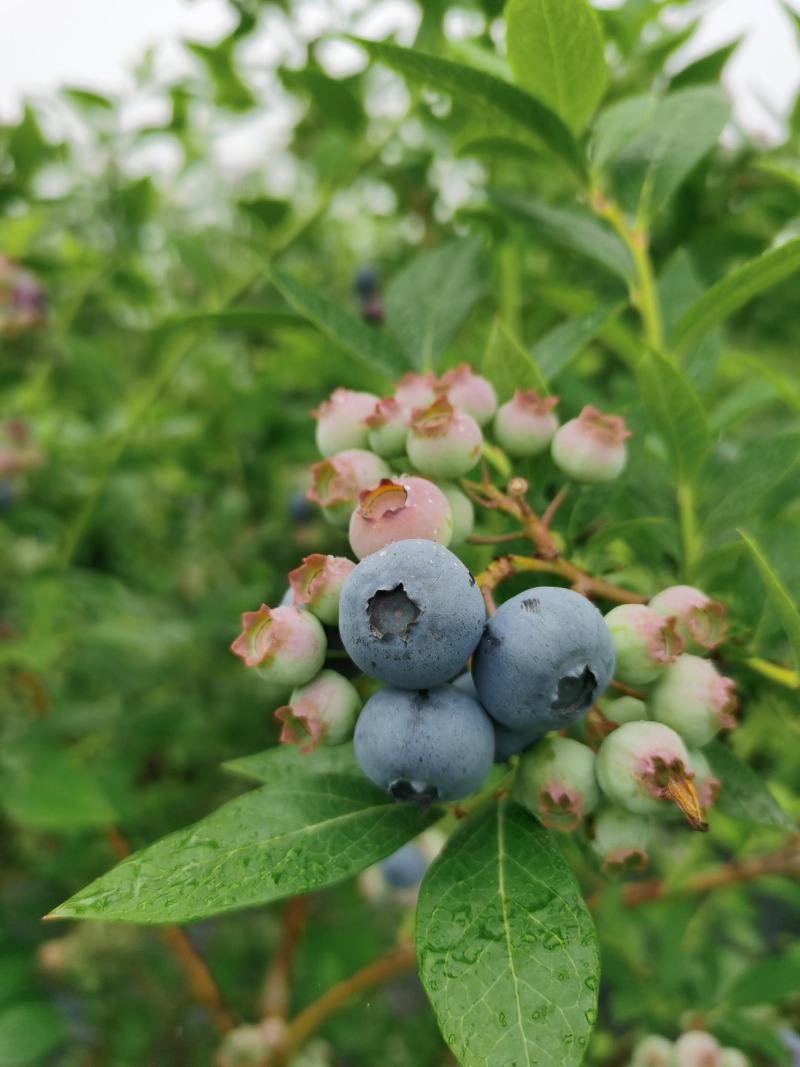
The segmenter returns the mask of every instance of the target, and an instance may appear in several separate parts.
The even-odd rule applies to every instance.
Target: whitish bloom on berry
[[[617,728],[604,739],[597,754],[596,771],[601,789],[609,800],[628,811],[637,814],[669,815],[671,802],[676,804],[692,827],[699,830],[707,829],[694,785],[688,752],[681,737],[673,730],[661,723],[640,721],[627,723]]]
[[[598,803],[599,797],[594,768],[595,756],[589,747],[571,739],[554,735],[539,742],[519,759],[515,781],[515,797],[521,804],[538,817],[545,827],[569,831],[576,829],[585,815],[589,814]]]
[[[407,453],[415,468],[427,475],[446,479],[460,477],[473,468],[479,460],[482,452],[483,439],[480,427],[472,416],[454,406],[446,399],[442,397],[426,408],[415,410],[412,415],[407,443]]]
[[[736,686],[732,680],[721,675],[712,663],[698,656],[683,654],[663,674],[653,692],[649,703],[650,713],[653,719],[670,727],[681,735],[690,746],[703,747],[722,729],[732,729],[736,727],[735,711],[737,707]]]
[[[405,374],[395,386],[394,395],[397,403],[409,413],[415,409],[427,407],[436,400],[436,389],[439,381],[433,373],[422,374],[409,372]]]
[[[464,543],[474,530],[475,513],[474,506],[469,497],[453,484],[448,482],[441,482],[438,486],[448,502],[451,511],[453,530],[450,545],[451,549]]]
[[[673,1056],[673,1045],[669,1040],[659,1035],[648,1035],[635,1046],[629,1067],[675,1067]]]
[[[391,397],[377,401],[372,411],[364,420],[367,428],[369,447],[378,455],[387,458],[398,457],[404,453],[408,431],[409,412],[399,404],[396,398]]]
[[[495,417],[494,426],[494,435],[497,442],[510,456],[523,457],[539,454],[547,448],[560,424],[554,410],[558,402],[558,397],[544,397],[534,390],[516,390],[511,400],[500,406]]]
[[[363,422],[373,411],[379,399],[373,394],[338,388],[311,414],[317,420],[316,431],[316,444],[322,456],[327,457],[348,449],[366,448],[368,431]]]
[[[645,684],[657,678],[667,666],[675,662],[683,647],[683,641],[676,632],[674,619],[664,617],[646,606],[637,604],[623,604],[614,608],[606,614],[605,621],[611,633],[616,653],[616,677],[621,681],[632,685]]]
[[[346,451],[311,465],[311,486],[306,497],[323,508],[323,513],[334,525],[347,527],[360,492],[377,484],[381,479],[389,476],[390,471],[385,462],[369,451],[355,449]]]
[[[649,607],[661,615],[675,617],[676,627],[687,646],[692,644],[704,649],[714,649],[723,642],[728,627],[725,621],[725,605],[718,601],[714,601],[699,589],[685,585],[678,585],[663,590],[650,600]]]
[[[352,737],[357,716],[361,706],[361,700],[356,689],[346,678],[332,670],[323,670],[311,682],[296,689],[291,693],[288,705],[278,708],[275,712],[275,718],[283,724],[280,739],[281,744],[297,744],[301,752],[308,753],[317,748],[319,744],[338,745]]]
[[[316,553],[304,558],[302,565],[289,573],[289,581],[294,605],[307,608],[324,623],[335,626],[338,622],[339,602],[342,587],[346,579],[356,565],[347,558]]]
[[[471,415],[480,426],[487,424],[494,414],[497,407],[497,398],[494,388],[487,379],[474,373],[468,364],[463,363],[444,374],[438,386],[439,393],[447,398],[451,405]]]
[[[717,1040],[709,1033],[698,1030],[690,1030],[680,1036],[674,1044],[674,1055],[676,1067],[720,1067],[721,1048]]]
[[[287,606],[271,609],[263,604],[258,611],[242,613],[242,632],[231,645],[232,652],[243,660],[246,666],[255,668],[266,681],[279,685],[292,686],[302,685],[318,673],[324,662],[327,645],[325,634],[320,623],[314,615],[297,607]]]
[[[587,404],[578,417],[569,421],[559,428],[553,437],[551,450],[554,461],[569,477],[577,481],[600,483],[614,480],[623,471],[627,458],[626,439],[631,436],[622,417],[603,414],[593,406]]]
[[[350,543],[353,551],[359,560],[393,542],[420,538],[448,545],[452,535],[452,520],[450,506],[444,494],[433,482],[420,477],[403,475],[392,479],[383,479],[374,487],[359,494],[358,507],[352,513],[349,530]]]
[[[603,713],[608,720],[617,725],[629,722],[644,720],[648,719],[646,703],[638,698],[627,696],[623,696],[601,704]]]
[[[608,873],[613,874],[625,871],[639,871],[646,867],[648,860],[647,848],[652,834],[652,823],[648,816],[632,813],[606,803],[598,809],[594,817],[594,835],[591,843],[593,849],[603,862],[603,869]]]

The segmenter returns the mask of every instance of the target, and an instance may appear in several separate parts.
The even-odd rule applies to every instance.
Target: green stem
[[[685,482],[679,484],[677,490],[677,498],[682,547],[684,575],[688,582],[693,575],[695,565],[699,550],[699,537],[697,529],[695,510],[694,492],[691,485]]]

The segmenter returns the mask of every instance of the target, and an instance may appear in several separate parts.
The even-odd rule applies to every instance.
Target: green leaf
[[[601,172],[607,168],[610,162],[647,124],[656,106],[656,99],[649,94],[625,98],[605,108],[593,125],[590,155],[592,171]]]
[[[654,424],[667,446],[673,468],[679,482],[688,484],[704,462],[709,446],[709,433],[705,410],[697,395],[680,369],[663,355],[651,350],[644,352],[637,366],[637,375],[642,397]]]
[[[67,831],[108,826],[114,822],[115,813],[108,799],[92,774],[68,749],[48,742],[31,739],[5,750],[0,781],[0,806],[14,822],[40,830]]]
[[[534,345],[533,356],[547,379],[552,381],[570,364],[597,335],[611,318],[616,316],[622,309],[622,305],[605,302],[587,314],[560,324],[552,329]]]
[[[555,841],[531,816],[507,797],[475,813],[459,827],[424,879],[418,902],[416,936],[420,977],[433,1006],[443,1034],[462,1067],[486,1067],[492,1063],[568,1067],[582,1063],[596,1015],[599,962],[594,926],[572,873]]]
[[[529,226],[548,241],[590,259],[628,284],[634,277],[634,267],[629,253],[622,242],[612,231],[585,212],[573,209],[557,208],[533,198],[511,193],[495,192],[491,194],[493,201],[506,212]]]
[[[770,250],[741,266],[711,288],[684,313],[676,327],[674,335],[674,343],[684,350],[714,327],[736,312],[756,296],[787,278],[800,268],[800,236]]]
[[[341,881],[394,851],[437,820],[439,812],[397,803],[362,777],[331,775],[281,780],[234,799],[199,823],[171,834],[120,863],[54,911],[50,918],[76,917],[151,923],[182,923],[311,891]]]
[[[669,91],[679,90],[691,86],[717,82],[721,75],[728,61],[744,39],[740,37],[721,47],[696,59],[674,75],[669,84]]]
[[[658,278],[658,291],[666,337],[670,342],[681,315],[704,293],[704,287],[697,275],[691,259],[686,250],[679,248],[668,260]],[[702,389],[710,384],[716,368],[719,351],[719,337],[715,331],[698,341],[683,353],[681,365],[686,377],[695,388]]]
[[[778,804],[758,774],[736,756],[729,747],[715,740],[703,749],[715,775],[719,778],[722,787],[715,807],[721,812],[735,819],[750,823],[786,830],[794,830],[793,822]]]
[[[741,530],[738,531],[755,563],[766,589],[770,601],[780,619],[790,644],[796,667],[800,668],[800,612],[795,602],[786,590],[781,578],[774,569],[755,540]]]
[[[501,400],[510,397],[515,389],[534,389],[545,395],[549,393],[547,383],[536,361],[513,335],[502,321],[495,319],[488,336],[482,362],[482,373],[492,382]]]
[[[215,312],[189,314],[164,321],[154,331],[154,338],[161,339],[179,332],[205,327],[224,329],[253,331],[257,330],[268,331],[287,326],[306,326],[307,318],[281,307],[260,309],[233,309]]]
[[[515,82],[548,105],[575,131],[580,131],[593,113],[604,93],[608,83],[608,71],[605,58],[603,34],[597,15],[587,0],[509,0],[505,8],[506,42],[508,57]]]
[[[30,1001],[11,1005],[0,1012],[0,1067],[23,1067],[41,1065],[48,1055],[69,1036],[65,1022],[55,1008],[45,1001]]]
[[[454,241],[415,259],[393,280],[385,294],[386,323],[413,367],[433,369],[475,303],[485,292],[488,280],[487,260],[482,243],[474,238]]]
[[[226,770],[247,778],[269,783],[279,777],[312,776],[334,773],[341,774],[359,773],[351,743],[332,746],[321,746],[312,753],[304,754],[295,745],[279,745],[255,754],[226,762],[223,766]]]
[[[509,123],[523,135],[531,135],[581,177],[585,176],[585,164],[581,150],[564,122],[552,111],[534,97],[513,85],[482,71],[412,49],[351,36],[354,43],[364,48],[373,60],[383,63],[410,80],[431,86],[451,95],[455,101],[481,109],[482,118],[491,118],[492,114]]]
[[[652,108],[649,119],[634,138],[623,145],[611,162],[611,177],[616,194],[623,207],[636,214],[642,224],[652,219],[705,155],[714,147],[729,117],[729,105],[723,93],[715,88],[699,87],[680,90],[669,95]]]
[[[767,1004],[779,1004],[793,996],[796,990],[800,989],[800,954],[796,948],[780,956],[774,957],[763,963],[748,966],[729,987],[724,997],[724,1004],[739,1008]]]
[[[304,285],[278,268],[273,266],[269,273],[270,280],[294,309],[314,324],[331,340],[349,353],[357,360],[373,370],[393,378],[403,371],[405,360],[393,342],[385,335],[368,326],[321,293]]]

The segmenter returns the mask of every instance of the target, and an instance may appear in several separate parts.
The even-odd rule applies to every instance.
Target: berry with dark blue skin
[[[480,701],[494,719],[511,729],[535,732],[566,728],[581,717],[604,690],[613,676],[615,658],[613,641],[600,612],[583,596],[560,587],[537,587],[519,594],[503,604],[489,620],[473,658],[472,673]]]
[[[339,627],[345,650],[363,672],[392,686],[411,689],[425,689],[448,681],[461,672],[480,639],[485,620],[484,599],[468,570],[455,555],[436,542],[420,539],[393,542],[362,560],[346,579],[340,598]]]
[[[300,525],[305,525],[313,521],[316,516],[315,510],[303,492],[297,491],[290,496],[288,504],[288,511],[290,520],[295,524]]]
[[[412,888],[420,883],[427,868],[427,862],[421,851],[413,842],[409,842],[392,854],[380,864],[380,870],[386,882],[390,887],[398,889]]]
[[[495,749],[494,763],[506,763],[514,755],[520,754],[535,744],[542,737],[544,732],[538,729],[530,730],[519,730],[508,727],[494,721]]]
[[[357,271],[354,280],[354,289],[357,296],[362,300],[367,300],[377,294],[379,289],[379,277],[377,272],[372,266],[362,266]]]
[[[16,502],[17,494],[13,485],[9,482],[4,480],[0,480],[0,513],[10,510]]]
[[[399,801],[413,801],[420,804],[460,799],[477,789],[487,776],[494,758],[494,735],[490,719],[478,702],[455,686],[443,685],[425,691],[391,688],[381,689],[367,701],[357,722],[354,739],[355,756],[365,775]]]

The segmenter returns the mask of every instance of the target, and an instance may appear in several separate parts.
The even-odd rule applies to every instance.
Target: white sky
[[[129,82],[127,75],[148,45],[158,45],[161,64],[178,69],[186,62],[176,42],[182,37],[213,42],[231,26],[230,10],[223,0],[0,0],[0,121],[14,118],[25,95],[40,98],[63,84],[103,90],[123,90]],[[774,116],[785,114],[800,84],[800,58],[795,31],[781,11],[778,0],[709,0],[702,29],[685,58],[692,58],[746,32],[747,38],[727,67],[727,85],[733,96],[738,119],[752,132],[774,137],[779,128]],[[332,0],[331,8],[343,10],[348,5],[340,0]],[[323,5],[308,4],[306,13],[321,12]],[[616,0],[598,0],[604,6],[614,6]],[[369,12],[370,3],[355,5]],[[789,1],[800,9],[800,0]]]

